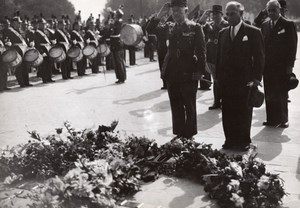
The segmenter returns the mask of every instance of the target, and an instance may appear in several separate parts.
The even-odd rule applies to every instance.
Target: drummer
[[[57,27],[55,31],[55,35],[54,36],[56,40],[56,44],[62,47],[66,54],[67,52],[67,51],[70,46],[69,41],[65,33],[64,32],[66,23],[65,23],[64,19],[62,19],[58,21]],[[64,80],[70,79],[74,79],[71,76],[71,69],[72,61],[69,57],[65,57],[67,58],[61,63],[60,64],[61,69],[62,77]]]
[[[52,61],[50,60],[49,53],[50,46],[51,44],[49,39],[45,33],[46,28],[47,24],[46,20],[42,17],[37,22],[38,27],[35,32],[34,39],[36,49],[40,52],[43,57],[43,61],[41,65],[38,68],[39,73],[42,79],[43,83],[50,83],[55,82],[52,78],[52,72],[54,65]]]
[[[75,45],[79,47],[81,51],[82,49],[83,51],[84,45],[85,45],[84,40],[81,34],[80,35],[80,31],[81,23],[79,21],[75,21],[73,24],[73,29],[70,35],[71,35],[71,41],[72,45]],[[78,76],[84,76],[85,74],[87,60],[86,57],[83,57],[82,60],[81,60],[76,63],[77,65],[77,70]]]
[[[89,18],[87,22],[87,30],[85,34],[84,38],[87,44],[92,45],[96,48],[98,47],[98,40],[95,33],[95,24],[92,18]],[[97,59],[98,58],[93,58],[95,59],[90,60],[91,64],[92,73],[99,73],[99,63]]]
[[[3,52],[1,49],[0,54],[0,92],[4,91],[5,90],[9,90],[11,89],[7,87],[7,80],[8,76],[7,75],[8,71],[8,67],[4,65],[4,63],[2,61],[2,55],[1,53]],[[4,51],[5,47],[2,41],[0,39],[0,46]],[[1,26],[0,33],[2,33],[2,23]]]
[[[27,46],[25,39],[21,36],[21,24],[22,22],[19,16],[16,16],[12,18],[12,27],[8,27],[3,34],[3,39],[7,41],[5,44],[9,46],[11,46],[17,44],[21,45],[24,48],[28,47]],[[20,65],[16,67],[15,71],[15,75],[20,86],[21,87],[32,86],[29,82],[28,65],[27,67],[26,62],[23,61]],[[25,54],[19,54],[22,56]]]

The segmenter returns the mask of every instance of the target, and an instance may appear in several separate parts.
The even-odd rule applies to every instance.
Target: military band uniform
[[[205,68],[205,56],[206,50],[203,31],[200,25],[186,19],[184,23],[180,25],[170,22],[158,26],[159,20],[154,18],[150,20],[150,25],[156,29],[154,30],[161,30],[166,33],[168,49],[164,62],[161,76],[167,83],[167,87],[171,106],[173,127],[173,133],[180,137],[190,138],[197,134],[197,122],[196,101],[197,85]],[[152,24],[155,20],[156,24]]]
[[[90,43],[86,42],[86,44],[91,44],[92,45],[96,48],[98,47],[98,43],[99,44],[94,32],[92,30],[88,29],[85,34],[84,39],[87,41],[89,38],[90,42],[88,42]],[[91,60],[90,59],[92,66],[91,65],[92,73],[99,73],[99,61],[98,61],[97,57],[95,58]]]
[[[0,92],[1,92],[7,89],[7,81],[8,75],[7,77],[8,70],[8,66],[5,65],[2,60],[2,54],[0,54]],[[3,48],[5,47],[2,41],[0,39],[0,47]]]
[[[210,74],[211,74],[214,81],[213,85],[214,103],[215,106],[220,106],[221,104],[221,89],[218,85],[216,81],[216,67],[217,53],[218,41],[219,31],[228,26],[228,22],[224,20],[221,20],[221,21],[218,25],[213,22],[208,23],[204,25],[203,30],[205,35],[207,51],[207,67],[209,67]]]
[[[43,30],[37,29],[34,36],[34,40],[36,49],[43,55],[43,61],[39,67],[38,66],[38,71],[40,71],[40,75],[42,79],[43,83],[52,82],[53,82],[52,77],[52,72],[54,65],[52,61],[49,56],[50,45],[51,45],[50,41],[44,32]]]
[[[28,86],[32,86],[31,85],[29,82],[29,78],[28,67],[25,61],[21,61],[23,62],[18,66],[16,67],[15,71],[15,75],[19,85],[22,87]],[[21,35],[20,32],[15,29],[11,27],[8,27],[3,33],[3,39],[9,39],[12,44],[12,45],[19,44],[26,48],[27,48],[27,44],[25,40]],[[18,52],[23,58],[24,52],[24,51],[18,51]]]
[[[296,57],[297,47],[297,34],[295,25],[292,21],[288,20],[281,16],[280,16],[275,25],[271,29],[271,19],[263,23],[261,29],[264,37],[266,54],[266,58],[264,74],[264,83],[266,107],[266,124],[271,126],[286,125],[288,122],[288,93],[287,80],[288,74],[293,73],[289,69],[293,68]]]
[[[73,30],[72,31],[70,34],[72,43],[72,45],[74,40],[76,43],[75,45],[79,47],[81,51],[82,49],[83,51],[84,44],[84,40],[79,31]],[[86,67],[87,60],[85,56],[83,56],[83,58],[79,61],[76,63],[77,67],[77,70],[78,76],[82,76],[85,75]]]
[[[116,79],[117,78],[119,82],[124,82],[126,79],[126,70],[125,66],[124,53],[123,44],[120,39],[120,34],[122,26],[122,21],[116,20],[115,21],[110,30],[111,50],[113,63],[116,75]]]
[[[56,29],[55,34],[55,38],[57,42],[57,45],[62,47],[65,52],[66,54],[68,49],[69,48],[67,48],[70,44],[68,39],[64,32],[62,30],[58,29]],[[71,59],[69,57],[65,57],[67,58],[62,62],[60,64],[62,76],[63,79],[67,79],[71,78]]]

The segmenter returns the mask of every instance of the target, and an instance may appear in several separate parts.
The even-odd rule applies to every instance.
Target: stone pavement
[[[33,87],[27,88],[15,88],[0,94],[0,147],[26,142],[29,138],[27,131],[36,130],[43,135],[50,133],[54,133],[54,129],[63,126],[63,122],[69,120],[76,129],[95,128],[100,124],[110,124],[112,120],[119,120],[118,130],[126,134],[133,134],[154,139],[160,144],[167,142],[173,137],[172,132],[170,107],[167,92],[160,89],[162,83],[159,77],[158,62],[149,63],[149,59],[140,58],[136,61],[139,65],[127,68],[127,80],[125,84],[119,85],[115,84],[115,76],[113,70],[105,73],[91,74],[85,77],[76,77],[72,80],[61,80],[61,76],[55,76],[56,84],[40,84],[41,81],[35,82]],[[290,92],[291,101],[289,105],[290,121],[290,127],[286,129],[275,129],[262,126],[262,123],[265,119],[265,106],[254,110],[252,132],[253,141],[258,147],[258,156],[265,161],[268,170],[279,174],[285,181],[285,189],[291,194],[284,199],[284,207],[295,208],[300,207],[300,96],[300,87]],[[209,200],[201,186],[187,180],[162,177],[155,182],[147,184],[142,187],[142,191],[135,195],[136,200],[144,203],[144,207],[194,208],[217,207],[214,202]],[[197,141],[213,144],[213,148],[220,149],[224,141],[220,110],[208,111],[208,107],[213,103],[212,91],[198,91],[197,100],[198,122],[198,130]],[[295,72],[300,78],[300,61],[296,62]],[[139,57],[143,56],[139,52]]]

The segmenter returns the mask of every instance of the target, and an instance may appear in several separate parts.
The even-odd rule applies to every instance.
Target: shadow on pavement
[[[123,99],[114,101],[113,104],[123,105],[134,104],[132,103],[143,102],[148,101],[156,98],[161,96],[164,92],[165,93],[167,92],[164,90],[159,90],[161,89],[157,90],[143,94],[135,98],[127,99]]]
[[[219,110],[208,110],[202,114],[199,114],[197,117],[197,123],[198,131],[203,131],[211,128],[218,124],[222,121],[221,114],[221,110],[217,109]]]
[[[286,143],[290,141],[291,140],[287,135],[283,135],[283,133],[284,129],[265,127],[259,133],[255,135],[252,139],[253,142],[257,141],[261,142],[259,143],[258,152],[258,157],[266,161],[270,161],[272,160],[279,155],[282,151],[282,143]]]
[[[138,117],[147,117],[151,116],[155,113],[162,112],[170,111],[170,106],[169,101],[162,101],[162,102],[155,104],[151,107],[150,108],[140,109],[128,112],[130,113],[128,114]]]
[[[156,68],[156,69],[143,72],[141,72],[134,75],[139,76],[146,74],[153,73],[158,71],[158,68]]]

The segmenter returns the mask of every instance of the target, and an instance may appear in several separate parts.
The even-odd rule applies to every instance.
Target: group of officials
[[[212,76],[214,81],[214,103],[209,109],[222,108],[222,119],[225,141],[222,148],[244,151],[249,149],[251,142],[251,128],[253,105],[249,103],[249,96],[254,96],[249,92],[262,86],[262,78],[264,87],[266,106],[266,120],[263,125],[279,128],[285,128],[289,127],[288,118],[288,91],[292,88],[290,83],[291,77],[294,77],[293,70],[297,49],[297,34],[295,24],[283,16],[286,9],[286,2],[282,0],[270,0],[263,12],[256,20],[256,24],[252,25],[243,19],[244,6],[240,2],[232,1],[227,4],[225,9],[226,21],[223,17],[222,6],[214,5],[210,11],[206,11],[201,17],[192,21],[187,18],[187,0],[172,0],[164,5],[159,12],[152,17],[147,27],[147,32],[157,34],[159,44],[157,48],[166,47],[163,54],[158,53],[160,62],[161,76],[167,87],[171,106],[174,138],[192,138],[197,132],[196,94],[199,80],[203,82],[207,82],[206,76],[208,71]],[[173,18],[168,18],[171,9]],[[207,17],[211,17],[212,21],[207,22]]]
[[[297,49],[297,34],[295,24],[291,21],[285,18],[286,4],[284,0],[270,0],[263,11],[258,15],[253,25],[243,19],[244,6],[240,2],[232,1],[226,4],[225,17],[221,5],[215,5],[208,11],[193,20],[187,19],[187,0],[172,0],[164,5],[159,12],[150,18],[143,27],[149,38],[156,37],[159,66],[163,83],[163,89],[167,88],[171,106],[174,138],[192,138],[197,132],[196,96],[199,80],[201,88],[206,88],[210,82],[210,75],[213,79],[214,104],[208,108],[212,110],[222,108],[222,120],[225,137],[224,149],[235,149],[244,151],[250,148],[251,140],[250,136],[253,107],[249,102],[250,91],[261,86],[263,81],[266,105],[266,120],[263,125],[279,128],[285,128],[289,127],[288,118],[288,92],[291,88],[289,80],[294,77],[293,70]],[[64,20],[58,21],[57,26],[53,27],[53,22],[47,23],[42,17],[33,24],[33,29],[27,29],[26,34],[21,36],[20,29],[20,20],[18,16],[13,18],[11,23],[6,20],[5,27],[2,31],[2,45],[24,45],[28,47],[36,47],[44,57],[44,62],[37,68],[44,83],[55,82],[51,79],[53,70],[60,68],[63,79],[71,79],[70,72],[75,65],[79,76],[84,76],[87,63],[91,63],[92,73],[97,73],[102,60],[101,56],[87,61],[90,57],[86,57],[75,63],[68,57],[58,65],[49,58],[51,47],[58,45],[62,47],[65,52],[73,45],[78,45],[82,50],[87,44],[96,47],[107,42],[110,46],[111,54],[106,57],[106,65],[113,63],[117,79],[116,83],[124,83],[126,79],[126,74],[123,43],[120,39],[120,33],[123,26],[122,18],[124,14],[121,8],[111,14],[114,18],[109,18],[103,28],[99,29],[92,19],[88,19],[86,29],[82,32],[80,22],[75,20],[72,30],[67,27]],[[28,77],[28,67],[24,61],[15,68],[15,74],[21,87],[31,86]],[[1,63],[0,77],[7,79],[4,75],[7,71],[6,66]],[[136,64],[131,51],[131,63]],[[152,53],[149,61],[155,61]],[[1,89],[7,89],[5,84]]]
[[[90,66],[93,73],[98,73],[103,60],[106,59],[106,66],[108,70],[114,67],[117,79],[116,83],[120,84],[125,82],[126,78],[126,73],[124,57],[123,45],[120,39],[120,33],[122,25],[122,16],[124,15],[123,10],[119,9],[111,12],[104,25],[100,25],[100,21],[99,17],[96,21],[90,17],[86,22],[85,28],[82,26],[81,17],[77,16],[72,26],[70,20],[64,16],[59,20],[54,16],[46,21],[42,14],[38,18],[36,15],[30,23],[26,18],[22,21],[19,12],[15,13],[14,17],[10,19],[6,18],[1,24],[0,33],[0,56],[0,91],[9,90],[7,86],[7,74],[9,72],[15,75],[18,83],[22,88],[32,86],[29,81],[29,73],[34,67],[37,71],[37,75],[42,78],[43,83],[48,83],[55,82],[52,78],[52,74],[60,71],[63,79],[72,79],[71,74],[71,70],[77,70],[78,76],[84,76],[87,67]],[[35,49],[42,57],[42,63],[38,58],[30,62],[26,61],[26,53],[31,49]],[[73,47],[79,48],[80,52],[76,57],[76,61],[68,55],[69,51]],[[101,50],[111,51],[103,56],[99,51],[102,44]],[[79,55],[83,53],[83,56]]]

